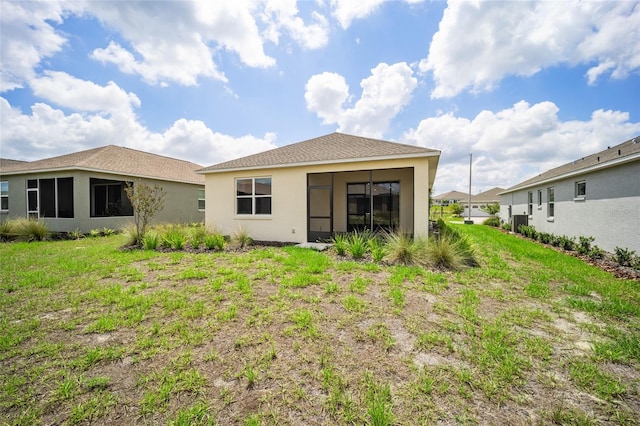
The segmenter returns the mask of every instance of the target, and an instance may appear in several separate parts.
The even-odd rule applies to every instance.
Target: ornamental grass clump
[[[226,243],[224,236],[218,233],[215,233],[206,235],[204,239],[204,243],[205,247],[209,250],[220,251],[224,250]]]
[[[368,249],[369,241],[369,235],[365,233],[359,232],[355,232],[350,234],[347,240],[347,244],[346,249],[349,253],[353,259],[361,259],[366,253]]]
[[[331,240],[334,248],[336,252],[339,256],[344,256],[346,255],[347,247],[348,236],[345,234],[337,234],[333,236]]]
[[[419,239],[417,240],[406,234],[395,232],[393,233],[385,234],[385,249],[386,253],[385,260],[391,263],[400,263],[406,265],[410,265],[420,263],[419,258],[423,249],[423,241]]]

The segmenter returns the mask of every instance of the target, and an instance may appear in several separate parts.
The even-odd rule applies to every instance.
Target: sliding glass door
[[[399,208],[400,186],[400,182],[367,182],[365,183],[351,183],[347,184],[347,229],[349,232],[359,230],[388,230],[390,231],[398,228],[399,224]]]

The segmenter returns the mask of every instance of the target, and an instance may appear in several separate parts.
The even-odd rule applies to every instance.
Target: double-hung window
[[[269,177],[263,177],[261,178],[244,178],[236,179],[236,214],[241,215],[270,215],[272,211],[272,179]]]
[[[198,210],[203,211],[205,210],[205,189],[198,189]]]
[[[547,217],[549,218],[553,218],[554,216],[555,202],[554,187],[549,187],[547,190],[548,199],[547,200]]]
[[[538,209],[541,209],[542,207],[542,190],[538,190],[537,193],[537,203]]]
[[[9,186],[8,181],[0,181],[0,210],[3,211],[7,211],[8,209],[8,198],[9,200],[8,190]]]
[[[528,214],[529,216],[533,215],[533,192],[529,191],[528,194]]]
[[[579,181],[575,182],[575,189],[574,198],[578,200],[584,200],[584,199],[586,195],[586,181],[582,180],[583,181]]]

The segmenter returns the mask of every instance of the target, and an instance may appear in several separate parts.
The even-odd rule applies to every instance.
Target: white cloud
[[[338,21],[340,25],[344,30],[348,29],[352,22],[357,19],[363,19],[378,10],[385,0],[331,0],[333,15]],[[404,0],[404,2],[411,5],[423,2],[425,0]]]
[[[521,100],[512,107],[497,112],[482,111],[473,119],[457,117],[451,113],[423,119],[415,129],[411,129],[404,134],[403,141],[441,150],[442,154],[437,173],[435,194],[451,190],[468,191],[468,154],[473,152],[473,193],[497,186],[506,188],[549,169],[574,160],[622,142],[640,133],[640,123],[629,122],[629,114],[625,112],[597,110],[593,112],[590,119],[585,121],[575,120],[563,122],[558,117],[558,108],[553,102],[543,102],[531,105]]]
[[[44,58],[52,57],[61,51],[67,41],[66,35],[53,24],[62,24],[67,17],[75,15],[82,19],[94,19],[116,34],[104,46],[96,47],[90,55],[94,60],[115,65],[122,73],[139,75],[146,83],[164,85],[174,82],[181,85],[196,85],[201,77],[227,82],[227,78],[216,62],[221,50],[235,53],[241,63],[249,67],[266,68],[274,66],[276,62],[274,58],[265,53],[265,42],[279,43],[282,33],[306,49],[316,49],[327,45],[329,26],[326,18],[318,12],[311,12],[311,22],[307,23],[300,17],[294,0],[270,0],[265,2],[195,1],[142,2],[94,2],[88,1],[66,2],[59,1],[31,2],[1,1],[1,28],[2,46],[0,91],[5,91],[20,87],[31,77]]]
[[[440,23],[439,30],[433,37],[427,58],[420,61],[420,71],[432,72],[436,85],[432,94],[433,98],[451,97],[468,88],[474,91],[490,90],[503,78],[508,75],[531,76],[544,68],[560,65],[595,64],[587,73],[588,82],[593,85],[604,73],[610,73],[612,78],[623,78],[640,68],[640,9],[635,2],[558,2],[554,1],[520,2],[466,1],[451,0]]]
[[[336,73],[323,72],[325,73],[315,75],[310,78],[305,86],[305,98],[308,110],[315,112],[322,119],[324,124],[330,124],[338,122],[343,111],[342,107],[349,97],[349,88],[343,76]]]
[[[362,95],[352,108],[343,109],[343,105],[349,98],[349,88],[342,76],[334,73],[325,73],[312,76],[307,83],[305,95],[308,110],[314,112],[322,119],[324,124],[338,123],[339,127],[338,131],[377,138],[381,137],[388,128],[391,121],[410,101],[412,93],[417,85],[417,79],[413,77],[413,72],[407,64],[403,62],[391,65],[381,63],[371,70],[371,76],[361,81]]]
[[[133,107],[140,107],[141,103],[139,99],[135,94],[126,92],[113,82],[109,82],[106,86],[100,86],[92,82],[76,78],[64,72],[44,71],[43,76],[31,79],[30,84],[34,94],[60,106],[80,111],[96,112],[102,111],[114,114],[133,115]]]
[[[177,120],[165,132],[151,132],[133,118],[106,116],[103,110],[94,114],[67,113],[43,103],[34,104],[29,115],[12,107],[6,99],[0,97],[0,116],[2,157],[23,160],[34,160],[88,149],[109,144],[124,146],[191,161],[204,166],[274,148],[276,136],[272,133],[266,133],[262,138],[251,135],[235,137],[211,131],[202,121],[181,119]],[[25,153],[31,153],[32,157],[24,158]]]
[[[0,52],[0,92],[22,87],[26,81],[34,75],[33,69],[39,65],[44,58],[50,57],[61,51],[67,40],[56,31],[49,22],[61,22],[64,17],[63,10],[59,2],[50,1],[44,2],[27,2],[1,1],[0,6],[0,37],[2,45]]]
[[[364,18],[378,9],[385,0],[362,0],[358,1],[344,0],[332,0],[331,2],[333,9],[333,14],[340,24],[343,29],[347,29],[349,27],[353,20]]]
[[[277,44],[279,41],[282,29],[286,30],[293,40],[294,40],[304,48],[309,49],[317,49],[326,46],[328,39],[329,26],[325,17],[321,14],[315,11],[312,13],[313,23],[308,25],[298,15],[298,10],[296,4],[296,0],[268,0],[265,4],[262,20],[267,23],[268,27],[263,33],[267,39]]]

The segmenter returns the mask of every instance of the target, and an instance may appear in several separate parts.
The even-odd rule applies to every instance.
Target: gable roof
[[[141,178],[148,178],[187,183],[204,184],[204,177],[194,172],[202,167],[198,164],[114,145],[108,145],[101,147],[87,150],[30,162],[21,162],[5,167],[3,162],[0,174],[5,175],[14,175],[38,172],[65,170],[84,170],[108,173],[114,173]]]
[[[519,189],[527,188],[537,184],[549,182],[572,176],[583,174],[596,170],[611,167],[633,161],[640,160],[640,135],[620,144],[599,152],[549,170],[543,173],[515,185],[502,192],[501,194],[509,193]]]
[[[504,191],[504,189],[499,187],[495,187],[488,190],[474,195],[473,193],[471,196],[471,201],[474,202],[481,203],[498,202],[499,198],[498,194]],[[432,197],[433,200],[459,200],[464,203],[468,203],[469,197],[469,193],[464,193],[457,191],[451,191]]]
[[[432,156],[438,158],[441,151],[415,146],[345,134],[336,132],[330,134],[229,161],[210,166],[198,171],[200,173],[208,173],[238,170],[257,169],[281,167],[290,167],[314,164],[327,164],[363,161],[381,159],[393,159]]]
[[[8,159],[0,158],[0,171],[19,165],[28,163],[25,161]]]
[[[503,192],[506,189],[498,187],[495,187],[483,192],[478,194],[472,195],[472,202],[499,202],[499,193]]]
[[[450,191],[445,193],[435,196],[432,197],[433,200],[454,200],[463,199],[468,200],[469,195],[467,192],[466,194],[458,191]]]

